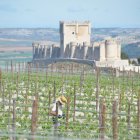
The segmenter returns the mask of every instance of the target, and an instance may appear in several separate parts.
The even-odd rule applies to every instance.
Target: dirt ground
[[[20,47],[0,47],[0,51],[8,52],[9,51],[25,51],[23,52],[28,51],[32,51],[32,47],[22,47],[18,46]]]

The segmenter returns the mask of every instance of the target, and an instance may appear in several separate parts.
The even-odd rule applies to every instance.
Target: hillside
[[[31,46],[33,41],[40,41],[45,40],[51,42],[59,42],[59,33],[57,29],[45,28],[47,29],[35,28],[37,29],[28,28],[30,29],[24,28],[25,29],[21,28],[17,28],[12,29],[0,29],[0,46]]]
[[[125,45],[126,46],[122,48],[123,52],[127,53],[129,56],[129,58],[136,58],[140,57],[140,42],[135,42],[137,43],[133,43]]]
[[[1,28],[0,31],[0,47],[30,47],[32,46],[32,42],[37,41],[47,41],[48,44],[59,43],[60,38],[59,37],[59,31],[58,29],[50,28],[13,28],[7,29]],[[138,47],[140,40],[140,28],[95,28],[93,29],[92,27],[91,36],[91,40],[92,42],[96,41],[100,41],[110,36],[115,38],[119,38],[121,40],[122,46],[123,51],[129,55],[129,57],[138,57],[140,51],[140,47]]]

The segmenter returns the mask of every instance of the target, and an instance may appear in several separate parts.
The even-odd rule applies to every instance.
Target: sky
[[[91,22],[92,26],[92,27],[99,28],[121,27],[122,28],[140,28],[140,0],[0,0],[0,28],[38,28],[36,27],[45,28],[59,28],[59,22],[60,20],[67,21],[83,21],[87,20]]]

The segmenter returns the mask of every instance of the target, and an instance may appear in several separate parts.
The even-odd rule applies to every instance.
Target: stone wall
[[[97,43],[92,44],[94,45],[89,45],[89,43],[88,42],[84,42],[83,44],[76,45],[78,44],[75,42],[71,42],[68,44],[67,45],[64,52],[63,53],[63,58],[72,58],[93,60],[100,61],[121,60],[120,59],[121,47],[119,43],[117,41],[113,40],[108,40]],[[54,45],[49,46],[44,44],[38,43],[33,43],[33,59],[42,59],[58,58],[62,58],[61,53],[61,47]]]
[[[60,56],[60,47],[53,45],[49,46],[45,44],[35,43],[32,44],[33,50],[33,59],[44,59],[59,58]]]
[[[94,50],[93,52],[93,47],[90,47],[86,45],[86,43],[82,45],[76,45],[75,43],[71,42],[72,43],[68,44],[65,50],[63,58],[70,58],[85,59],[93,60],[93,56]],[[39,44],[37,44],[33,43],[33,59],[43,59],[47,58],[45,59],[55,58],[59,58],[61,57],[60,52],[60,47],[54,45],[50,46]]]
[[[44,43],[33,43],[33,59],[54,59],[58,58],[72,59],[93,60],[101,62],[103,62],[103,63],[107,61],[110,63],[114,63],[114,61],[119,60],[121,60],[121,45],[118,40],[112,39],[110,38],[104,41],[100,42],[94,42],[94,44],[91,44],[90,39],[91,30],[91,26],[89,21],[81,22],[62,22],[61,20],[60,25],[60,46],[52,45],[48,45]]]

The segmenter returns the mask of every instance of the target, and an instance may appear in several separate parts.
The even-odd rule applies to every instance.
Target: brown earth
[[[11,52],[16,51],[25,51],[23,52],[28,51],[32,51],[32,47],[22,47],[24,46],[20,47],[21,46],[17,47],[0,47],[0,51],[6,51],[4,52],[11,51],[9,52],[13,51]]]

